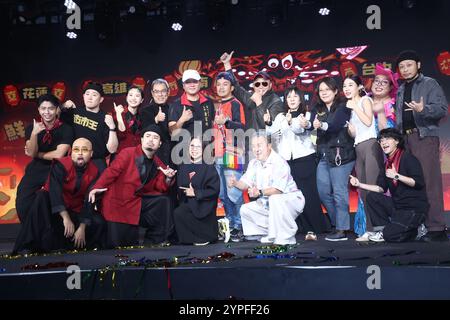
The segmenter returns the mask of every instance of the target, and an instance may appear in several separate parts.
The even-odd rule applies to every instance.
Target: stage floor
[[[297,245],[286,247],[264,246],[257,242],[225,243],[221,242],[200,247],[175,245],[167,247],[142,247],[123,249],[24,256],[13,258],[5,255],[12,247],[11,243],[0,243],[0,299],[24,298],[29,299],[179,299],[309,299],[385,299],[398,298],[403,299],[450,298],[450,243],[427,243],[413,242],[397,244],[387,243],[357,243],[352,237],[348,241],[332,242],[326,241],[323,236],[317,241],[306,241],[299,235]],[[66,266],[77,264],[81,268],[83,290],[67,290],[65,281],[71,275],[66,272]],[[378,267],[381,277],[381,285],[376,284],[379,279],[370,279]]]

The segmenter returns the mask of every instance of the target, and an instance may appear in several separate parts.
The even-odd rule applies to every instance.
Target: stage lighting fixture
[[[183,26],[179,23],[177,22],[175,23],[173,23],[171,27],[174,31],[181,31]]]
[[[74,32],[67,32],[66,36],[70,39],[75,39],[77,38],[77,34]]]
[[[323,16],[325,15],[329,15],[331,11],[332,10],[330,10],[327,8],[322,8],[319,10],[319,14]]]
[[[64,4],[67,8],[71,10],[75,9],[76,5],[76,3],[74,1],[70,0],[65,0]]]

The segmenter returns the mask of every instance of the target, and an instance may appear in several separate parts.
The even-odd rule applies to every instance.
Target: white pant
[[[269,196],[269,211],[259,202],[255,201],[242,205],[240,211],[243,230],[243,234],[246,236],[261,235],[266,236],[276,244],[282,245],[289,244],[296,244],[295,236],[298,228],[295,220],[303,210],[305,204],[305,200],[301,191],[290,193]]]

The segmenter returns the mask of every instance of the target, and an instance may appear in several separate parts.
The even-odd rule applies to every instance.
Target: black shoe
[[[419,239],[420,242],[445,242],[449,241],[446,231],[428,231],[425,235],[420,238]]]
[[[329,235],[325,238],[325,240],[330,241],[344,241],[349,239],[347,237],[345,231],[343,231],[337,230],[337,231]]]
[[[244,238],[242,230],[238,229],[234,229],[229,233],[231,234],[230,237],[231,241],[235,242],[239,242],[243,241]]]

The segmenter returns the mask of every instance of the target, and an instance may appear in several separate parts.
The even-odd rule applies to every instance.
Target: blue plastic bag
[[[358,194],[358,206],[357,211],[355,215],[354,228],[355,233],[361,236],[366,232],[366,218],[364,206],[363,202],[360,196]]]

